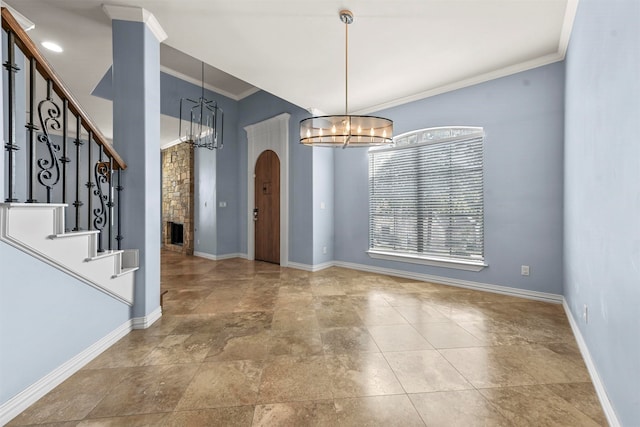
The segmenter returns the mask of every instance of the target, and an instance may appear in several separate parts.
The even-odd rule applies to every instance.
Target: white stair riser
[[[42,237],[47,237],[57,232],[55,224],[56,208],[47,209],[39,208],[32,209],[22,208],[13,208],[8,213],[8,229],[12,234],[27,235],[32,235]]]

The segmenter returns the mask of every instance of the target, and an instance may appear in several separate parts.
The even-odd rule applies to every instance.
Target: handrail
[[[51,80],[53,84],[53,90],[62,100],[67,99],[69,102],[68,108],[74,114],[82,118],[82,126],[87,132],[91,134],[97,143],[102,146],[108,156],[112,158],[114,162],[114,169],[119,169],[123,170],[127,167],[124,161],[81,107],[77,101],[73,96],[66,88],[61,79],[53,69],[24,30],[19,24],[7,8],[2,7],[2,29],[13,32],[16,36],[15,43],[20,48],[27,59],[35,59],[37,69],[45,79]]]

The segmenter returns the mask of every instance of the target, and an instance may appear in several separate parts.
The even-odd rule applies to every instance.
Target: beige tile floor
[[[166,291],[163,317],[149,329],[133,331],[16,418],[9,425],[90,426],[424,426],[606,426],[606,420],[561,306],[506,296],[336,268],[310,273],[263,263],[236,259],[215,262],[163,251],[162,289]]]

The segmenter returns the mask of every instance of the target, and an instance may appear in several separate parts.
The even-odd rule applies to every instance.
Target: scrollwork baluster
[[[94,169],[95,189],[93,192],[95,196],[97,196],[100,203],[99,207],[93,210],[94,219],[93,221],[93,225],[95,229],[100,231],[98,238],[98,252],[103,252],[102,234],[108,218],[107,211],[109,196],[103,190],[103,186],[107,183],[107,189],[109,189],[111,177],[110,170],[110,163],[102,161],[102,150],[100,150],[100,159],[96,164]]]
[[[49,79],[47,82],[47,98],[41,101],[38,105],[38,111],[42,132],[38,136],[38,141],[46,145],[49,158],[41,158],[37,160],[37,165],[40,170],[37,175],[38,182],[47,189],[47,203],[51,203],[51,191],[55,185],[59,182],[61,174],[60,167],[60,162],[57,155],[60,151],[60,146],[52,142],[49,132],[51,130],[55,131],[60,130],[61,124],[59,119],[61,115],[61,109],[53,100],[51,93],[51,87],[52,83]]]

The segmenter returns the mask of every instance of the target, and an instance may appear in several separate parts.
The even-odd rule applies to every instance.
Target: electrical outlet
[[[588,324],[588,305],[586,304],[584,304],[583,309],[583,319],[586,324]]]
[[[323,250],[323,254],[327,254],[327,248],[325,245],[322,250]]]
[[[522,265],[521,268],[521,275],[524,276],[529,276],[530,273],[530,269],[528,265]]]

